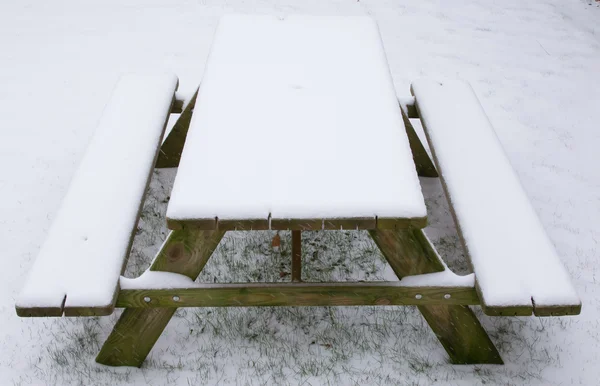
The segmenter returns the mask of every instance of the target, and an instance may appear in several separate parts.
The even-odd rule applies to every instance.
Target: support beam
[[[126,308],[97,356],[96,362],[106,365],[115,366],[140,366],[143,362],[175,312],[177,308],[142,309],[136,308]],[[195,280],[216,248],[225,232],[221,231],[177,230],[170,233],[150,268],[151,271],[161,271],[179,273]]]
[[[291,274],[291,278],[293,282],[301,282],[302,280],[301,276],[302,272],[302,261],[301,238],[301,230],[292,230],[292,257]]]
[[[143,308],[180,307],[217,307],[262,306],[348,306],[371,305],[415,305],[438,304],[453,305],[480,304],[474,286],[407,286],[399,282],[344,282],[322,283],[246,283],[224,284],[199,284],[191,288],[154,289],[150,288],[121,290],[116,307]]]
[[[456,364],[503,364],[502,360],[495,346],[470,308],[465,305],[422,305],[418,306],[425,319],[436,335],[446,350],[452,362]],[[446,269],[439,256],[421,229],[398,230],[378,230],[368,231],[386,259],[400,280],[403,276],[440,272]]]
[[[155,166],[157,168],[165,168],[178,167],[181,156],[194,109],[198,93],[197,89],[196,91],[188,103],[183,109],[179,118],[169,133],[167,137],[163,142]]]

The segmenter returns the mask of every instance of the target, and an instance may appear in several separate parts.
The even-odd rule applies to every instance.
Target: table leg
[[[143,362],[175,312],[177,308],[151,308],[147,309],[135,308],[129,308],[124,311],[97,357],[96,362],[112,366],[140,366]],[[195,280],[202,270],[225,233],[224,231],[211,231],[189,230],[172,230],[149,269],[153,271],[173,272],[185,275]]]
[[[502,360],[496,348],[473,312],[468,306],[456,305],[425,305],[417,306],[447,352],[452,362],[456,364],[503,364]],[[376,229],[368,231],[398,277],[436,272],[440,272],[446,269],[439,256],[421,229],[396,230],[386,230]]]
[[[293,282],[298,282],[302,281],[301,276],[302,263],[301,260],[302,255],[301,250],[301,232],[303,231],[297,230],[292,230],[292,257],[291,274],[291,278]]]

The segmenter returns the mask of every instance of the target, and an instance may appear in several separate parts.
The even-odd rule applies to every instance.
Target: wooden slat
[[[581,303],[567,273],[543,228],[484,111],[470,85],[460,81],[439,82],[422,79],[411,86],[422,123],[464,248],[473,269],[484,312],[493,316],[518,315],[579,314]]]
[[[376,226],[376,217],[368,218],[364,218],[345,218],[323,219],[282,219],[272,218],[270,223],[272,230],[341,230],[374,229]]]
[[[465,305],[454,305],[439,304],[435,305],[419,305],[418,308],[446,350],[452,362],[459,364],[503,364],[502,360],[496,348],[470,308]],[[410,275],[416,275],[443,271],[446,269],[435,250],[421,229],[397,230],[377,230],[369,231],[371,236],[394,271],[399,278]]]
[[[178,84],[177,78],[172,75],[139,75],[133,74],[122,77],[116,87],[68,190],[22,292],[16,302],[16,311],[19,316],[76,316],[107,315],[112,313],[117,294],[119,277],[126,263],[150,178]]]
[[[404,286],[397,282],[335,282],[333,283],[254,283],[232,284],[202,284],[191,288],[122,290],[117,301],[117,307],[145,308],[168,307],[215,307],[262,306],[349,306],[372,305],[398,305],[451,304],[472,305],[479,304],[479,300],[473,287],[420,287]]]
[[[138,309],[128,308],[123,313],[95,360],[99,363],[112,366],[140,366],[143,362],[176,310],[176,308],[146,309]],[[220,231],[179,230],[170,233],[150,268],[151,271],[161,271],[179,273],[195,280],[203,268],[225,233]]]

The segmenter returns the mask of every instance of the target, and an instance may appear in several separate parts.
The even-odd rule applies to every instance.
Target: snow
[[[228,15],[220,21],[209,56],[166,217],[174,220],[219,218],[228,220],[261,219],[297,219],[372,218],[424,218],[426,211],[385,55],[376,23],[370,17],[258,16]]]
[[[163,132],[178,81],[174,75],[126,75],[121,78],[107,106],[53,223],[16,303],[19,308],[44,307],[61,308],[66,295],[65,307],[112,307],[120,274],[129,249],[132,231],[136,224],[138,212]]]
[[[146,289],[157,289],[180,288],[190,288],[194,286],[194,281],[187,276],[175,273],[167,272],[151,271],[147,270],[143,274],[136,278],[132,278],[120,277],[120,288],[125,290]]]
[[[438,169],[445,184],[471,261],[483,303],[489,307],[520,306],[539,307],[561,305],[579,305],[580,301],[568,275],[554,249],[502,147],[485,113],[472,89],[468,83],[455,80],[434,81],[430,80],[417,80],[411,86],[427,137],[437,160]]]
[[[120,288],[124,290],[159,289],[203,288],[204,285],[196,283],[187,276],[175,273],[152,271],[148,270],[138,277],[133,279],[124,277],[120,277]],[[454,274],[451,270],[446,270],[441,272],[403,277],[398,283],[398,286],[415,287],[419,286],[426,287],[465,287],[470,288],[474,287],[474,275],[472,274],[461,276]]]
[[[502,1],[498,2],[417,0],[304,1],[124,0],[85,1],[61,0],[50,2],[17,1],[0,3],[0,181],[0,260],[0,384],[5,385],[118,385],[262,384],[497,385],[596,385],[600,376],[600,267],[598,263],[600,232],[600,163],[598,123],[600,119],[600,43],[598,39],[599,3],[590,0]],[[270,14],[369,15],[377,20],[398,97],[408,97],[410,83],[421,77],[466,79],[472,84],[534,208],[571,277],[583,304],[581,316],[550,318],[489,318],[473,307],[506,362],[504,366],[451,366],[444,350],[413,307],[356,307],[285,309],[190,309],[178,311],[156,344],[148,361],[139,369],[114,369],[95,365],[94,358],[118,317],[35,319],[17,317],[13,306],[68,187],[120,73],[144,70],[177,73],[182,93],[192,94],[200,82],[218,20],[222,14],[232,12]],[[428,207],[428,234],[445,258],[461,255],[453,225],[438,179],[420,180]],[[245,247],[258,255],[251,233],[236,232],[231,246],[243,262]],[[162,240],[151,243],[143,233],[138,244],[150,259]],[[236,267],[211,259],[207,266],[213,272],[236,273]],[[336,249],[329,253],[320,250],[318,261],[358,255]],[[96,344],[80,340],[86,331],[96,332]],[[338,169],[353,168],[351,161],[339,162]],[[238,329],[227,330],[228,321],[239,322]],[[227,262],[224,250],[217,256]]]

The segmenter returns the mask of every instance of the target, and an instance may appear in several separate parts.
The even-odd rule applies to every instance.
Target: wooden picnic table
[[[124,166],[123,192],[107,193],[92,218],[77,219],[80,228],[96,230],[74,234],[72,223],[89,189],[77,188],[92,183],[99,187],[111,182],[109,175],[90,183],[88,171],[99,168],[93,161],[85,162],[66,203],[67,210],[49,236],[16,308],[20,316],[105,315],[117,307],[126,308],[97,358],[99,364],[140,366],[178,307],[223,306],[256,306],[417,305],[454,363],[502,363],[499,353],[469,306],[480,304],[489,315],[554,315],[577,314],[582,306],[568,278],[471,88],[462,82],[414,82],[413,95],[399,104],[376,23],[367,17],[245,16],[233,15],[222,18],[215,35],[200,89],[181,109],[181,115],[166,139],[143,146],[146,161]],[[292,230],[292,282],[286,283],[201,284],[195,281],[226,231]],[[315,283],[302,281],[301,232],[306,231],[367,229],[400,281],[376,282]],[[153,167],[179,167],[167,211],[167,224],[172,230],[147,272],[135,280],[121,277],[146,186]],[[426,227],[427,212],[418,176],[436,177],[439,173],[475,274],[460,278],[448,269],[421,228]],[[155,99],[146,94],[145,105],[134,110],[153,108],[164,131],[165,112],[177,110],[172,79],[161,77]],[[97,219],[121,215],[124,209],[114,209],[114,202],[124,195],[131,210],[113,240],[98,238],[112,228]],[[110,135],[117,139],[130,127],[112,118],[102,123],[97,148],[105,150]],[[409,118],[421,118],[436,161],[437,170],[414,131]],[[106,263],[96,250],[90,266],[86,252],[90,244],[98,248],[99,239],[115,249]],[[124,165],[128,160],[127,148],[137,145],[132,133],[115,156]],[[95,269],[103,272],[92,297],[84,282]],[[80,279],[67,275],[48,281],[44,272],[59,265]],[[474,161],[493,166],[492,176],[480,175]],[[61,253],[69,243],[76,245],[73,253]],[[469,138],[477,138],[477,145],[466,145]],[[461,125],[463,115],[471,117]]]

